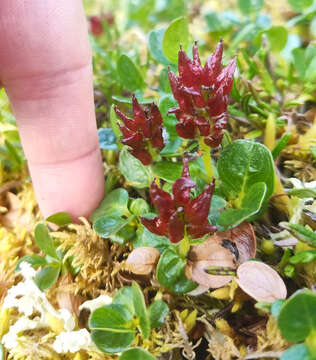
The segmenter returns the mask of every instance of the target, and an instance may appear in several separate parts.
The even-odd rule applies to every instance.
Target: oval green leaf
[[[242,222],[259,213],[264,201],[267,187],[265,183],[260,182],[251,186],[242,200],[241,205],[239,209],[234,209],[230,208],[223,211],[219,217],[218,222],[219,225],[224,227],[231,226],[236,226],[242,223]]]
[[[154,30],[150,31],[148,38],[148,47],[151,54],[154,59],[158,62],[162,64],[167,65],[171,63],[168,60],[164,55],[162,48],[162,44],[163,38],[165,31],[165,29],[156,29],[158,30]]]
[[[158,327],[163,324],[164,320],[167,315],[169,311],[168,305],[163,301],[161,300],[156,300],[149,306],[148,311],[150,321],[150,325],[152,329]]]
[[[158,263],[156,272],[158,282],[165,287],[170,290],[176,293],[185,293],[189,292],[193,290],[197,287],[197,284],[189,280],[185,275],[185,271],[186,261],[179,256],[174,250],[169,248],[164,251],[160,258]]]
[[[156,360],[156,358],[147,351],[143,349],[139,348],[131,348],[133,349],[129,349],[123,352],[119,358],[119,360]]]
[[[259,13],[263,6],[263,0],[238,0],[238,6],[241,12],[245,15],[249,15],[252,13]]]
[[[144,166],[139,160],[129,153],[126,147],[120,152],[119,163],[119,170],[122,172],[128,183],[128,185],[138,188],[144,188],[148,187],[153,180],[153,175],[150,166]]]
[[[48,229],[45,225],[40,223],[36,226],[35,231],[35,241],[37,245],[45,254],[50,256],[56,259],[59,259],[56,252],[53,241],[49,233]]]
[[[144,84],[144,82],[141,74],[139,70],[134,63],[128,56],[123,54],[119,58],[117,64],[117,70],[120,78],[121,84],[124,88],[129,90],[130,91],[135,91],[143,88]]]
[[[280,330],[283,337],[289,341],[293,342],[297,342],[305,340],[311,332],[316,330],[316,294],[309,290],[299,290],[289,299],[286,302],[282,307],[280,313],[278,317],[278,325]]]
[[[150,208],[148,204],[145,200],[141,198],[137,198],[132,200],[129,208],[130,208],[131,213],[137,216],[142,216],[150,212]]]
[[[135,310],[133,301],[132,288],[131,286],[125,286],[121,288],[115,293],[115,294],[113,298],[113,304],[118,304],[122,305],[130,311],[132,317],[135,313]]]
[[[160,236],[152,233],[146,228],[144,226],[140,225],[137,231],[137,236],[133,243],[134,248],[144,246],[153,247],[157,249],[162,253],[165,249],[170,247],[170,242],[168,238],[164,236]],[[152,217],[148,217],[148,218],[152,218],[155,216],[150,216]]]
[[[16,264],[15,271],[20,271],[20,265],[22,262],[26,262],[30,264],[35,269],[41,266],[47,265],[46,259],[44,257],[37,255],[27,255],[18,260],[20,261]]]
[[[129,217],[131,218],[126,219],[116,216],[107,215],[100,217],[94,222],[93,227],[94,229],[101,237],[106,238],[117,233],[135,217],[133,216]]]
[[[234,201],[234,207],[241,208],[243,198],[244,198],[252,185],[261,182],[265,183],[266,187],[264,202],[268,200],[273,193],[274,187],[274,165],[271,153],[264,145],[246,140],[237,140],[226,146],[220,155],[218,160],[217,167],[220,179],[222,183],[221,186],[223,191],[229,199]]]
[[[295,264],[305,263],[309,263],[316,260],[316,250],[305,250],[307,251],[302,251],[297,253],[289,259],[290,263]]]
[[[59,266],[56,266],[50,265],[45,267],[37,273],[34,279],[35,282],[39,288],[39,289],[43,291],[51,287],[57,280],[59,276],[61,270]]]
[[[292,346],[282,353],[280,360],[311,360],[309,355],[308,350],[305,344],[297,344]]]
[[[262,37],[264,34],[267,38],[269,42],[271,50],[275,52],[280,52],[286,45],[288,37],[288,33],[287,29],[283,26],[273,26],[269,28],[270,29],[260,31],[256,36],[254,40],[254,44],[259,47],[260,47],[262,39]]]
[[[124,189],[120,188],[112,191],[106,195],[106,196],[96,210],[92,213],[90,217],[90,221],[94,222],[98,218],[102,216],[110,215],[115,216],[129,216],[130,214],[128,207],[128,203],[129,197],[128,192]]]
[[[110,304],[97,309],[91,314],[89,321],[89,326],[92,331],[91,336],[96,346],[102,351],[108,353],[116,353],[124,350],[134,341],[135,331],[132,321],[132,316],[129,310],[122,305],[118,304]]]
[[[150,321],[146,307],[146,306],[143,294],[139,286],[136,282],[133,282],[132,287],[132,295],[133,303],[136,315],[139,320],[139,325],[142,333],[145,339],[149,339],[148,338],[150,334]]]
[[[72,223],[72,218],[70,214],[66,212],[58,212],[46,218],[46,221],[53,223],[59,226],[64,226],[68,224]]]
[[[189,40],[189,29],[187,19],[183,17],[179,17],[171,22],[171,23],[166,30],[163,37],[162,48],[164,54],[167,59],[173,63],[176,64],[178,60],[178,54],[180,43],[182,46],[183,50],[187,51]]]
[[[93,341],[100,351],[107,353],[118,353],[123,351],[127,348],[133,343],[135,335],[134,332],[118,332],[104,331],[94,330],[91,334],[92,341]]]

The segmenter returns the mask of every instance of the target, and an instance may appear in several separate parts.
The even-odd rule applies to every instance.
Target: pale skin
[[[79,216],[88,216],[97,206],[104,196],[104,175],[98,141],[94,109],[91,58],[91,51],[89,46],[87,25],[81,1],[77,0],[1,0],[0,10],[0,86],[4,87],[9,97],[14,114],[16,118],[22,143],[27,159],[37,199],[44,217],[60,211],[68,211],[75,219]]]

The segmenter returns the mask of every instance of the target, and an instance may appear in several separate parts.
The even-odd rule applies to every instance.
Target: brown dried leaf
[[[74,294],[72,287],[73,283],[73,279],[71,274],[68,273],[62,277],[58,282],[55,293],[56,299],[57,304],[60,309],[67,309],[72,313],[79,317],[80,313],[79,307],[83,301],[82,297]]]
[[[226,249],[233,255],[238,262],[240,264],[255,256],[256,252],[256,238],[251,224],[245,222],[240,225],[232,229],[221,232],[218,232],[208,238],[206,241],[199,245],[192,247],[189,257],[191,261],[195,261],[215,259],[219,260],[224,255],[221,252],[219,247]],[[225,266],[220,264],[217,266]]]
[[[236,279],[238,284],[243,291],[258,301],[267,302],[273,302],[278,299],[282,299],[286,298],[287,290],[285,285],[282,279],[276,271],[269,266],[261,262],[255,261],[248,261],[239,266],[237,270],[237,274],[238,278]]]
[[[248,223],[244,223],[235,228],[223,232],[219,232],[209,237],[204,243],[192,247],[189,254],[189,260],[186,269],[186,276],[204,287],[211,288],[216,288],[221,287],[231,282],[232,276],[214,275],[210,275],[206,273],[206,269],[210,266],[214,266],[236,268],[236,262],[241,263],[252,257],[254,257],[256,252],[256,240],[252,226]]]
[[[236,244],[239,254],[238,263],[241,264],[251,258],[255,257],[256,253],[256,239],[252,225],[249,223],[245,222],[232,229],[223,232],[222,234],[227,234],[228,239],[232,240]]]
[[[158,261],[160,256],[160,252],[156,248],[148,247],[138,247],[131,252],[128,257],[125,264],[125,268],[135,274],[142,275],[147,275],[151,273],[154,269]]]
[[[223,266],[234,267],[235,265],[232,256],[228,254],[232,258],[223,259],[219,260],[205,260],[199,261],[192,263],[188,263],[187,266],[191,269],[185,274],[191,273],[191,279],[204,287],[209,288],[216,288],[224,286],[232,280],[232,276],[214,275],[209,275],[206,271],[209,266]]]

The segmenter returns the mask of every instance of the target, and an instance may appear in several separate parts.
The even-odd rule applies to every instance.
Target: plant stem
[[[208,177],[208,181],[211,182],[214,176],[212,166],[210,149],[204,142],[204,141],[203,137],[200,137],[199,140],[199,144],[200,148],[203,152],[202,158],[204,163],[205,170]]]

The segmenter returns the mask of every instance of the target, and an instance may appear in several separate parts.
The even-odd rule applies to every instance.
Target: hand
[[[22,143],[27,159],[38,202],[45,217],[59,211],[67,211],[75,217],[89,215],[102,199],[104,192],[104,175],[98,141],[94,111],[91,54],[88,38],[86,21],[81,1],[77,0],[1,0],[0,13],[0,82],[8,94],[18,125]]]

